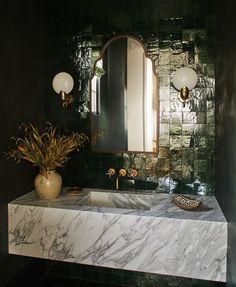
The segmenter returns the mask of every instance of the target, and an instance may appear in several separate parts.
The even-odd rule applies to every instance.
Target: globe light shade
[[[181,67],[183,68],[179,68],[173,75],[172,82],[175,88],[180,91],[183,87],[187,87],[190,91],[191,90],[196,86],[198,79],[198,77],[196,73],[192,68],[186,67]]]
[[[53,79],[52,83],[53,89],[54,89],[56,93],[64,92],[67,94],[69,94],[72,90],[74,86],[74,81],[71,75],[65,72],[61,72],[57,74],[56,74]]]

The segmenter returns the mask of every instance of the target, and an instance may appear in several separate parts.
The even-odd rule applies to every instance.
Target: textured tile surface
[[[73,91],[75,98],[74,104],[66,111],[61,107],[57,97],[52,97],[50,92],[51,86],[51,80],[46,89],[46,117],[56,122],[67,129],[89,131],[90,120],[89,115],[89,81],[91,77],[91,69],[103,46],[111,37],[122,34],[135,36],[142,41],[147,49],[147,53],[154,59],[158,76],[160,100],[160,109],[159,126],[160,132],[158,145],[160,150],[164,148],[182,150],[182,163],[171,164],[167,167],[160,164],[161,169],[156,169],[151,180],[161,183],[165,179],[171,178],[174,185],[165,186],[164,191],[169,192],[184,193],[188,184],[188,193],[197,194],[202,194],[203,190],[192,189],[189,184],[193,184],[196,180],[201,182],[205,187],[204,193],[208,195],[214,194],[215,182],[215,170],[214,166],[215,150],[214,140],[215,134],[214,124],[215,120],[215,95],[214,91],[215,83],[215,51],[214,10],[215,0],[201,1],[194,0],[190,1],[181,0],[175,1],[156,1],[152,0],[144,1],[120,1],[119,5],[114,1],[103,0],[98,3],[92,0],[70,1],[65,0],[57,1],[47,1],[45,8],[45,28],[46,56],[47,60],[45,74],[46,82],[49,82],[49,76],[59,69],[65,69],[74,76],[75,84]],[[127,153],[120,154],[119,162],[114,159],[116,153],[100,154],[100,158],[107,159],[96,161],[99,157],[87,149],[82,156],[74,154],[68,163],[63,175],[66,185],[86,184],[86,179],[95,178],[103,181],[106,172],[111,166],[128,168],[133,167],[139,169],[139,177],[146,182],[150,181],[150,173],[145,163],[147,157],[142,158],[143,163],[127,161]],[[177,100],[177,92],[171,83],[173,72],[184,64],[195,69],[199,77],[197,87],[191,91],[193,98],[185,107]],[[201,147],[205,149],[205,157],[211,154],[207,168],[199,170],[198,165],[190,164],[186,165],[186,159],[189,154],[188,149],[197,149]],[[157,159],[157,165],[159,165],[160,156],[152,154],[153,159]],[[165,160],[173,163],[173,159],[166,154]],[[133,154],[135,158],[140,156]]]

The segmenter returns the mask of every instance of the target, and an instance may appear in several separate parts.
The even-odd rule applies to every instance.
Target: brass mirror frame
[[[108,154],[115,153],[125,153],[146,154],[153,154],[158,155],[159,151],[159,137],[160,111],[160,107],[159,86],[159,79],[158,75],[156,71],[156,66],[155,62],[152,58],[152,57],[148,55],[147,50],[143,42],[138,38],[134,36],[127,34],[123,34],[121,35],[117,35],[109,39],[105,44],[102,49],[100,53],[100,56],[94,61],[93,65],[93,69],[91,77],[89,81],[89,90],[90,104],[89,106],[90,110],[90,114],[92,110],[92,80],[95,75],[96,67],[97,62],[101,60],[107,47],[108,47],[110,43],[119,39],[126,38],[131,38],[139,42],[143,49],[146,58],[150,59],[152,64],[152,71],[156,78],[157,85],[156,90],[157,88],[157,97],[158,95],[157,104],[157,115],[156,136],[156,151],[131,151],[127,150],[127,151],[122,150],[106,151],[93,150],[92,145],[91,148],[92,152],[99,153],[110,153]],[[90,115],[90,134],[92,134],[92,118]]]

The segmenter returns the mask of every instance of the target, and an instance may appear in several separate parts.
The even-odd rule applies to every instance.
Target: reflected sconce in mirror
[[[65,108],[70,104],[74,102],[74,98],[73,96],[69,94],[72,90],[74,86],[74,81],[71,75],[65,72],[60,72],[54,76],[52,83],[53,88],[56,93],[59,94],[62,102],[63,107]]]
[[[196,86],[198,79],[198,77],[196,73],[192,68],[186,67],[182,67],[175,71],[173,75],[172,82],[175,88],[179,91],[178,96],[178,100],[183,103],[183,105],[184,107],[186,103],[190,101],[191,97],[190,90],[191,90]]]

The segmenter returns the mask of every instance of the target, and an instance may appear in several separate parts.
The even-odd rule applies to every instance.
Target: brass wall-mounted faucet
[[[121,168],[116,176],[116,190],[119,190],[119,177],[123,177],[127,175],[127,171],[125,169]],[[110,168],[106,174],[110,177],[108,178],[110,178],[116,174],[116,172],[114,168]],[[128,174],[129,177],[136,177],[137,175],[137,170],[133,169],[131,169]]]

